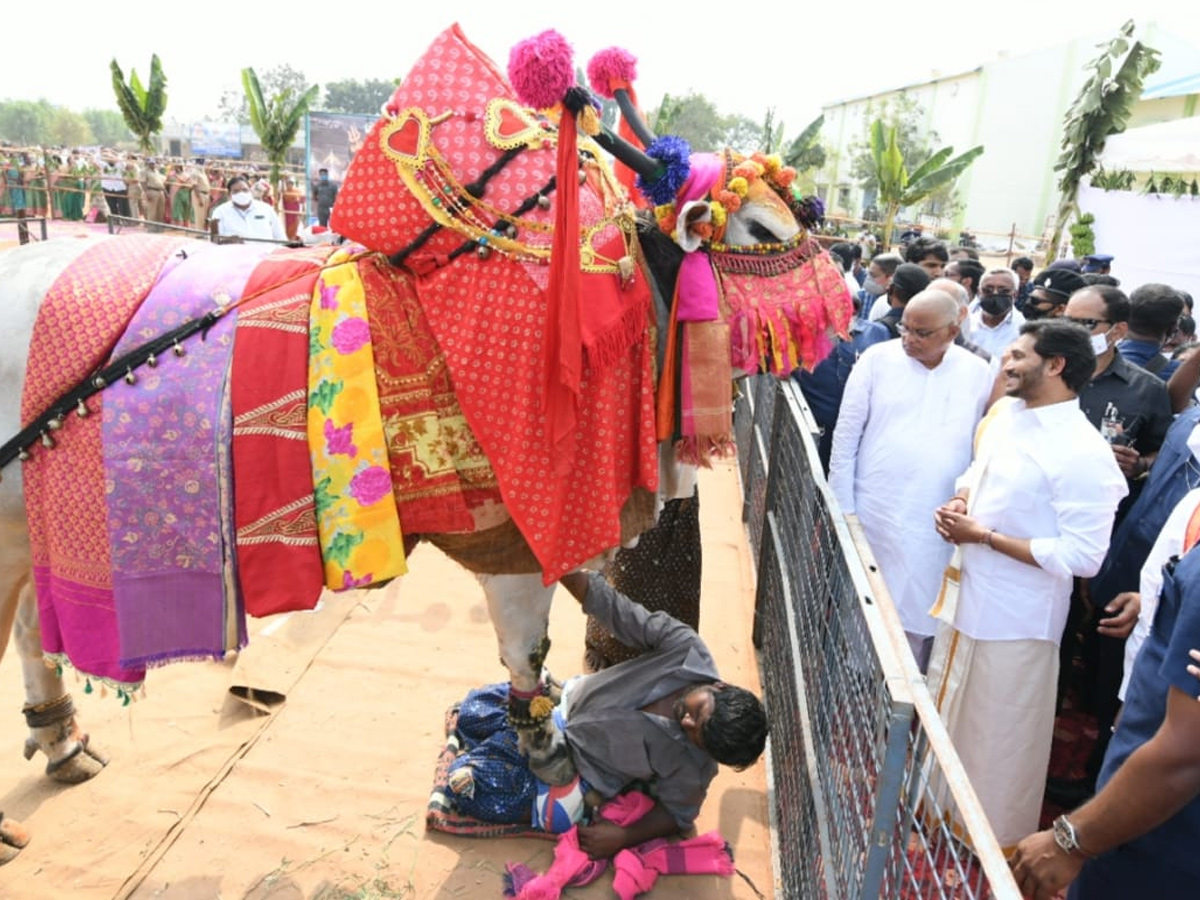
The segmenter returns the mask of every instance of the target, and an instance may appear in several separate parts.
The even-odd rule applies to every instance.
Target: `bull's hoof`
[[[65,784],[79,784],[96,776],[109,763],[109,757],[99,749],[91,746],[87,735],[83,735],[71,751],[61,758],[47,762],[46,774],[55,781]]]
[[[0,813],[0,866],[13,860],[28,843],[30,838],[29,832],[19,822],[4,817]]]

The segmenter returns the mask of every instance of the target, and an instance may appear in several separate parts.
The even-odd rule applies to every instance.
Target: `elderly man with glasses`
[[[869,346],[849,373],[833,437],[829,482],[844,514],[856,514],[877,561],[919,667],[924,671],[937,622],[927,613],[935,599],[952,549],[940,539],[927,513],[953,492],[955,478],[970,462],[972,438],[991,387],[988,366],[982,359],[954,344],[959,320],[957,301],[944,291],[924,290],[905,303],[898,326],[901,338]]]
[[[972,313],[970,319],[970,333],[972,341],[993,356],[1001,356],[1006,348],[1016,340],[1025,321],[1024,315],[1014,308],[1019,282],[1016,272],[1007,268],[996,268],[985,273],[980,282],[978,296],[978,307]]]

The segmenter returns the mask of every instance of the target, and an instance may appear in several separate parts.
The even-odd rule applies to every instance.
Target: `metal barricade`
[[[904,639],[903,632],[864,539],[839,511],[823,475],[803,398],[795,384],[762,377],[744,383],[735,411],[748,531],[758,566],[754,637],[772,729],[768,762],[769,800],[776,881],[780,898],[846,900],[1021,897]]]

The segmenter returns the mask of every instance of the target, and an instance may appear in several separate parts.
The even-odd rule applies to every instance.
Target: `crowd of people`
[[[242,162],[156,157],[104,148],[0,148],[0,217],[14,216],[22,209],[27,217],[43,217],[73,221],[97,221],[109,215],[198,230],[207,230],[215,218],[225,235],[296,241],[308,223],[306,212],[310,198],[323,226],[327,224],[338,186],[320,174],[306,191],[300,173],[285,172],[277,198],[266,168]],[[233,200],[231,186],[235,178],[244,182],[253,201],[270,209],[270,215],[256,205],[254,227],[237,230],[238,221],[228,209],[218,215],[221,205]],[[261,221],[277,217],[280,228],[261,227]]]
[[[1108,254],[1055,262],[1039,271],[1028,257],[989,268],[972,248],[954,248],[917,234],[898,252],[866,256],[858,244],[834,244],[856,303],[851,333],[816,370],[796,376],[822,432],[820,451],[833,492],[844,512],[857,516],[883,576],[912,650],[992,827],[1026,896],[1048,899],[1072,881],[1071,898],[1194,897],[1200,894],[1200,865],[1190,851],[1200,839],[1200,549],[1200,407],[1195,404],[1200,371],[1190,295],[1165,283],[1121,287]],[[1081,705],[1095,715],[1099,733],[1082,780],[1048,779],[1056,717],[1065,701]],[[1045,802],[1070,810],[1043,832],[1038,827]]]

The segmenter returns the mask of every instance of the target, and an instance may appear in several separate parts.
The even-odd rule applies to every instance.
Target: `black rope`
[[[518,218],[533,209],[537,204],[540,197],[550,194],[556,189],[556,176],[552,176],[544,186],[538,192],[524,200],[509,216]],[[448,261],[452,261],[466,253],[474,251],[480,246],[479,240],[472,240],[463,243],[447,255]]]
[[[464,192],[476,199],[481,198],[485,192],[487,183],[499,173],[523,151],[524,147],[516,147],[506,151],[481,173],[477,180],[464,186]],[[440,223],[433,222],[408,244],[389,257],[389,261],[393,266],[402,267],[407,257],[424,245],[443,227]]]
[[[88,399],[119,379],[133,377],[133,373],[144,364],[157,365],[157,357],[170,351],[181,356],[185,353],[180,342],[200,332],[203,340],[208,331],[225,312],[218,309],[190,321],[130,351],[84,379],[62,395],[17,435],[0,447],[0,470],[6,466],[39,440],[50,441],[49,447],[53,446],[52,433],[61,429],[72,412],[76,412]]]

